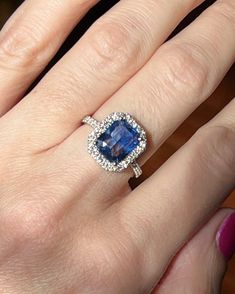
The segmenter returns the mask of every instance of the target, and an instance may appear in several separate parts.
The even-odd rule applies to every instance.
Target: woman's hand
[[[79,42],[59,61],[30,93],[23,98],[25,91],[48,63],[71,30],[84,15],[98,1],[88,0],[53,1],[43,0],[38,1],[26,0],[8,22],[0,35],[0,195],[0,293],[7,293],[94,293],[99,294],[150,293],[155,286],[157,293],[216,293],[225,268],[225,259],[231,255],[235,241],[234,236],[235,218],[231,210],[221,210],[191,239],[193,233],[207,221],[234,187],[235,179],[235,104],[234,100],[216,117],[205,126],[159,170],[135,190],[131,192],[127,180],[132,176],[131,169],[119,174],[110,173],[102,169],[87,153],[87,137],[91,129],[87,126],[81,126],[81,121],[85,115],[94,113],[94,117],[101,120],[113,111],[129,112],[146,128],[148,136],[148,150],[142,158],[142,165],[196,107],[210,95],[235,60],[235,0],[219,0],[183,31],[163,45],[164,41],[184,16],[203,1],[192,0],[172,1],[150,0],[131,0],[121,1],[93,25]]]

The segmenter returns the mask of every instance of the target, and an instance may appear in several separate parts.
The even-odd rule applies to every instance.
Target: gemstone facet
[[[139,145],[140,141],[140,136],[139,132],[124,119],[122,120],[118,120],[113,122],[104,133],[100,135],[96,142],[99,152],[107,159],[111,162],[119,163],[135,149]]]
[[[113,172],[120,172],[127,168],[130,164],[131,165],[136,175],[139,174],[133,167],[137,158],[146,150],[147,142],[146,134],[144,130],[135,120],[130,114],[121,112],[113,112],[102,121],[101,122],[96,120],[90,116],[84,117],[83,122],[91,126],[93,130],[88,137],[88,151],[91,155],[105,170]]]

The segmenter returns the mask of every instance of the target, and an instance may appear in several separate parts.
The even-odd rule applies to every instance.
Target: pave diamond
[[[101,154],[107,159],[111,162],[119,163],[128,155],[138,146],[140,142],[139,140],[140,136],[136,129],[131,126],[126,120],[118,120],[113,122],[111,126],[98,138],[96,144]]]

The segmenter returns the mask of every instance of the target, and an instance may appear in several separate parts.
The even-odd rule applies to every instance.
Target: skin
[[[87,152],[86,143],[90,128],[81,124],[82,118],[89,113],[100,120],[113,111],[129,112],[146,128],[149,143],[147,151],[140,161],[142,165],[184,120],[198,106],[213,92],[235,60],[235,4],[233,0],[219,0],[176,37],[163,44],[172,30],[189,12],[203,1],[188,0],[156,1],[130,0],[121,1],[93,25],[83,37],[46,75],[26,97],[24,92],[48,63],[71,30],[91,7],[98,2],[93,0],[47,1],[26,0],[4,27],[0,34],[0,193],[0,290],[1,294],[44,293],[161,293],[219,293],[220,283],[226,267],[226,262],[216,245],[215,236],[218,228],[225,218],[233,212],[229,209],[217,210],[220,204],[235,187],[235,99],[211,121],[197,132],[171,159],[135,190],[131,191],[127,180],[133,175],[130,169],[120,174],[109,173],[100,168]]]

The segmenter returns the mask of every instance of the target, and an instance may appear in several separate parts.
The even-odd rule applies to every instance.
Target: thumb
[[[161,281],[153,292],[153,293],[164,294],[174,293],[178,294],[188,293],[192,294],[211,293],[220,293],[221,284],[226,268],[227,262],[233,254],[235,249],[235,211],[230,209],[221,209],[211,219],[181,250],[172,262]]]

